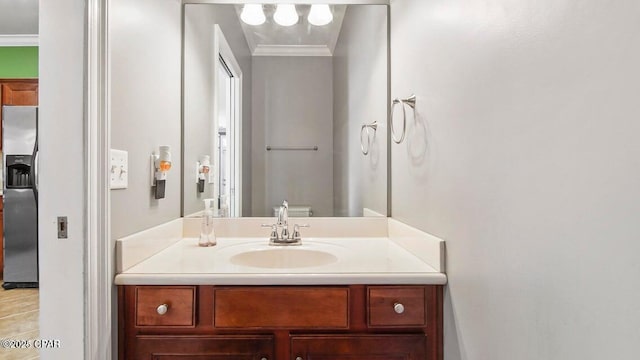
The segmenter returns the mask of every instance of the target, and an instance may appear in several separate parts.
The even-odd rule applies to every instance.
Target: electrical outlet
[[[126,189],[128,186],[128,152],[126,151],[111,149],[110,154],[111,161],[110,168],[110,189]]]

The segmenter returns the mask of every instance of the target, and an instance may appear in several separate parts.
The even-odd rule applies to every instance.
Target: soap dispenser
[[[212,206],[215,199],[204,199],[205,208],[202,219],[201,231],[199,241],[199,246],[215,246],[217,243],[213,225],[213,211]]]
[[[229,217],[229,204],[228,206],[227,196],[220,196],[220,203],[219,216],[222,217]]]

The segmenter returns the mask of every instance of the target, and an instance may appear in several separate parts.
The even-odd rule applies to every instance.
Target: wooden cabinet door
[[[303,360],[426,360],[426,338],[424,334],[406,335],[397,335],[329,335],[291,336],[291,359]]]
[[[37,82],[23,80],[25,81],[7,82],[2,84],[2,105],[38,105],[38,86]]]
[[[274,360],[274,340],[272,335],[227,335],[223,336],[207,335],[137,335],[135,354],[126,354],[126,359],[131,360],[264,360]]]

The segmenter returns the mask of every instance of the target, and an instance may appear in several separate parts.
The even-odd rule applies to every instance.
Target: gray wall
[[[338,41],[333,56],[334,122],[333,132],[334,142],[334,216],[363,216],[363,207],[381,214],[387,214],[387,128],[386,124],[387,102],[387,6],[349,6],[346,12]],[[360,138],[361,124],[378,122],[378,128],[371,144],[369,153],[366,157],[361,151]]]
[[[449,284],[445,301],[445,359],[500,360],[634,359],[638,357],[640,305],[640,241],[640,143],[637,138],[640,131],[640,70],[640,2],[628,0],[611,2],[596,0],[485,1],[469,0],[442,1],[396,0],[391,4],[392,96],[418,94],[419,125],[410,124],[407,141],[393,147],[393,216],[447,240]]]
[[[252,175],[253,179],[253,216],[272,216],[272,207],[281,204],[285,198],[293,205],[311,205],[315,216],[331,216],[333,211],[333,168],[332,161],[333,145],[332,118],[333,114],[332,61],[331,57],[254,57],[252,77],[253,103],[253,141]],[[319,146],[319,151],[265,151],[266,145],[277,146]]]
[[[213,124],[213,101],[215,88],[212,84],[212,70],[214,70],[213,45],[213,24],[219,25],[241,68],[243,76],[242,110],[243,184],[243,214],[251,215],[251,55],[233,5],[188,4],[185,8],[185,58],[184,79],[185,95],[184,104],[185,138],[184,157],[186,164],[184,191],[184,214],[187,215],[204,209],[202,199],[211,197],[213,193],[213,184],[205,184],[205,193],[198,194],[196,190],[195,173],[196,162],[201,155],[211,155],[213,161],[212,145],[214,133]]]
[[[10,0],[0,0],[0,34],[4,35],[13,34],[38,34],[39,10],[39,0],[24,0],[20,1]]]
[[[111,191],[111,235],[115,239],[180,217],[181,181],[181,163],[180,158],[181,136],[181,104],[181,0],[111,0],[109,29],[111,62],[111,148],[128,151],[129,168],[128,189]],[[150,183],[150,156],[161,145],[170,145],[172,150],[172,168],[167,177],[165,199],[154,200]]]

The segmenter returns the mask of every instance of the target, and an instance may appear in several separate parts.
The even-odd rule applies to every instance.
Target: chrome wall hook
[[[405,104],[408,105],[413,109],[415,110],[416,102],[416,96],[417,95],[413,94],[408,98],[400,100]]]

